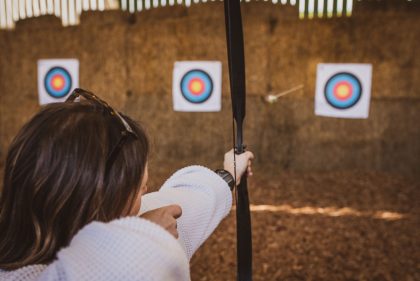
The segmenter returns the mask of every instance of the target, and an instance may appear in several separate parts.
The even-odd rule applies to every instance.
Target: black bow
[[[238,154],[245,152],[245,146],[243,143],[243,123],[245,115],[246,101],[244,52],[243,37],[241,14],[240,5],[240,0],[224,0],[227,43],[230,83],[231,97],[234,122],[234,131],[236,127],[236,135],[234,132],[234,141],[235,153]],[[237,280],[242,281],[248,281],[252,280],[252,240],[250,214],[246,174],[241,179],[240,184],[236,190],[236,196],[237,242]]]

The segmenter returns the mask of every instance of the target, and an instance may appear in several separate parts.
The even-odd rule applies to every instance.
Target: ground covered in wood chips
[[[415,281],[420,280],[420,178],[407,177],[382,173],[355,172],[305,173],[280,172],[254,169],[255,175],[248,182],[251,202],[253,206],[252,217],[254,265],[254,281],[265,280],[282,280],[287,281],[310,280],[370,280]],[[191,262],[191,273],[192,281],[216,280],[236,280],[236,224],[234,208],[230,214],[196,253]],[[149,180],[150,191],[157,189],[179,164],[168,167],[152,168]]]
[[[354,172],[308,173],[302,174],[286,172],[256,171],[256,175],[249,181],[251,202],[254,205],[252,215],[254,266],[254,280],[384,280],[409,281],[420,280],[420,179],[380,173]],[[236,241],[235,214],[233,210],[209,239],[199,250],[191,261],[192,280],[236,280]]]

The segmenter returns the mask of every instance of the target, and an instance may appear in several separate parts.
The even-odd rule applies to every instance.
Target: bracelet
[[[227,183],[231,190],[233,190],[235,184],[234,177],[227,171],[223,169],[218,169],[214,171],[217,174]]]

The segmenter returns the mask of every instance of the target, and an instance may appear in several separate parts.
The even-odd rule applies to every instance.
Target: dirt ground
[[[249,182],[251,202],[254,206],[252,216],[254,267],[254,280],[376,280],[414,281],[420,279],[420,180],[391,174],[359,172],[310,173],[301,174],[288,172],[257,171],[255,176]],[[201,247],[192,260],[192,280],[236,280],[236,239],[235,212],[232,211],[205,244]],[[163,180],[163,172],[155,180]]]
[[[328,280],[417,281],[420,277],[420,179],[381,173],[355,172],[303,173],[279,172],[254,169],[255,174],[248,182],[252,209],[254,280],[280,280],[287,281],[310,280]],[[196,253],[191,262],[192,281],[218,280],[236,280],[236,227],[235,213],[234,209]],[[176,168],[163,166],[153,170],[149,178],[149,188],[156,189]]]

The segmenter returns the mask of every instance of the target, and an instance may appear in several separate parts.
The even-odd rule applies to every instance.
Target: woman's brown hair
[[[139,191],[142,178],[146,167],[149,146],[145,131],[127,116],[123,116],[138,138],[130,137],[124,142],[111,166],[106,168],[107,157],[119,139],[121,134],[113,119],[105,113],[103,108],[93,102],[84,101],[73,103],[61,103],[48,105],[32,118],[19,132],[11,144],[6,159],[3,189],[0,200],[0,269],[11,270],[33,264],[46,264],[51,262],[60,248],[68,245],[73,236],[84,226],[94,220],[105,222],[128,214]]]

